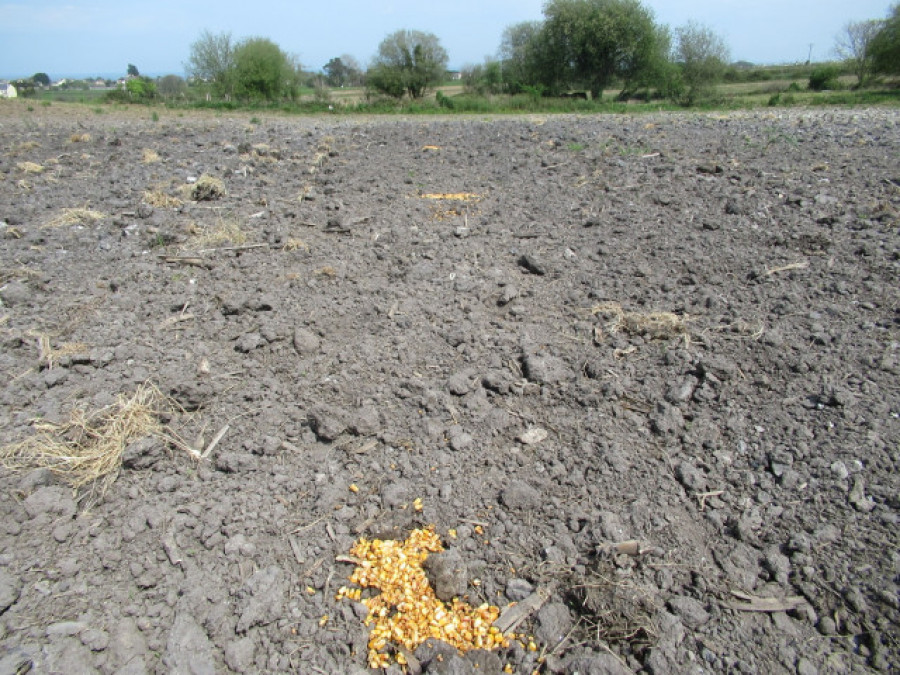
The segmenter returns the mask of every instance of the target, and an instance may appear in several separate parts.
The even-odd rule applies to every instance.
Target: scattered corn
[[[359,491],[359,487],[354,483],[349,486],[349,490],[354,493],[358,493]]]
[[[416,512],[421,512],[423,509],[423,500],[420,498],[416,498],[413,502],[413,507]]]
[[[493,624],[499,615],[499,608],[486,603],[474,608],[456,598],[449,604],[437,599],[422,567],[429,553],[444,550],[439,538],[432,528],[414,530],[404,542],[389,540],[359,540],[349,552],[360,561],[349,580],[361,588],[340,588],[337,597],[360,601],[362,589],[373,586],[381,591],[379,595],[361,600],[370,610],[365,623],[372,627],[368,644],[368,663],[371,668],[387,668],[391,658],[383,652],[390,642],[412,652],[427,639],[434,638],[450,644],[462,652],[474,649],[489,649],[508,646],[508,640]],[[403,665],[398,655],[396,660]]]

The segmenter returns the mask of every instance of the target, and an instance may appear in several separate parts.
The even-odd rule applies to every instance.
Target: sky
[[[448,52],[451,70],[478,63],[496,54],[504,28],[513,24],[542,18],[543,0],[176,0],[0,0],[0,78],[14,79],[45,71],[54,80],[64,77],[123,76],[131,63],[146,75],[184,74],[191,44],[205,31],[231,34],[233,38],[260,37],[270,38],[285,52],[296,57],[306,70],[319,71],[332,58],[349,53],[364,67],[376,53],[379,43],[395,30],[412,29],[434,33]],[[674,28],[693,20],[710,27],[728,43],[732,59],[764,64],[803,62],[811,53],[813,62],[834,58],[835,38],[849,21],[886,17],[891,0],[643,0],[643,4],[654,12],[657,21]]]

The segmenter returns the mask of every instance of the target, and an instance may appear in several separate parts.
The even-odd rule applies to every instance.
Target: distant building
[[[18,94],[16,88],[12,83],[4,82],[0,82],[0,98],[16,98]]]

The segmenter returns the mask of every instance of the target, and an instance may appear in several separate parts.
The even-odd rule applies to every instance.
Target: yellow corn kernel
[[[358,493],[359,491],[359,487],[354,483],[349,486],[349,490],[354,493]]]

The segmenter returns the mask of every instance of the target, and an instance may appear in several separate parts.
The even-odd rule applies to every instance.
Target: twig
[[[738,591],[732,590],[731,594],[737,598],[744,601],[739,603],[723,603],[728,607],[740,611],[760,612],[767,613],[793,610],[807,602],[802,596],[790,596],[783,599],[773,598],[762,598],[754,596]]]
[[[230,426],[226,423],[213,438],[205,450],[200,457],[202,459],[206,459],[210,454],[215,447],[229,430]]]
[[[213,266],[210,262],[206,261],[199,257],[167,256],[158,256],[164,262],[172,264],[181,264],[201,267],[207,269],[212,269]]]
[[[697,493],[693,496],[699,500],[699,507],[701,512],[705,510],[706,504],[706,499],[713,497],[718,497],[724,494],[725,490],[717,490],[701,493]]]
[[[770,276],[777,273],[800,269],[805,269],[809,267],[809,261],[799,261],[778,267],[766,269],[765,276]]]

